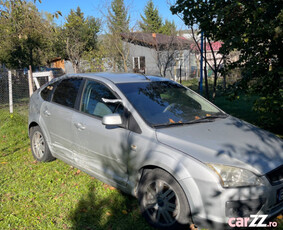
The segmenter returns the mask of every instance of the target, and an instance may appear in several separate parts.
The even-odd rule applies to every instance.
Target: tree
[[[152,1],[153,0],[149,0],[146,5],[144,11],[144,15],[146,16],[141,15],[143,22],[139,22],[140,27],[144,32],[157,33],[161,33],[163,24],[162,21],[162,19],[157,8],[154,5]]]
[[[111,6],[108,10],[107,23],[109,29],[109,33],[107,36],[106,41],[108,44],[107,46],[109,54],[109,57],[112,57],[112,63],[114,71],[123,69],[126,72],[128,72],[128,62],[129,48],[124,45],[121,37],[121,33],[125,33],[129,32],[129,25],[130,17],[128,16],[128,12],[124,4],[124,0],[112,0]]]
[[[179,54],[178,50],[176,48],[176,44],[175,46],[176,38],[173,36],[169,36],[168,39],[167,43],[164,45],[156,44],[157,64],[159,71],[161,76],[166,77],[167,71],[169,70],[172,78],[173,75],[172,70],[173,70],[173,66],[175,66],[175,61]]]
[[[84,18],[84,14],[79,7],[75,11],[71,10],[68,16],[64,25],[64,34],[65,38],[66,50],[67,55],[73,66],[76,73],[81,71],[80,70],[81,59],[84,53],[92,50],[96,48],[97,38],[97,34],[100,29],[100,22],[96,19],[92,17]]]
[[[235,50],[239,51],[240,55],[239,60],[233,63],[227,60],[225,69],[242,68],[243,78],[237,83],[237,88],[248,89],[262,96],[262,100],[258,101],[258,105],[264,105],[260,107],[269,113],[280,111],[279,117],[283,117],[281,105],[283,101],[282,89],[283,69],[282,23],[283,11],[283,2],[280,0],[264,0],[260,1],[256,0],[251,0],[247,1],[243,0],[177,0],[176,4],[170,8],[174,14],[179,14],[188,26],[198,25],[199,29],[205,32],[206,36],[212,40],[217,41],[222,41],[223,45],[219,51],[226,56],[231,52]]]
[[[172,36],[174,35],[169,36],[160,34],[155,34],[155,38],[156,42],[155,46],[156,52],[156,63],[159,70],[161,76],[165,77],[168,73],[173,77],[175,73],[174,72],[176,66],[179,65],[180,77],[180,82],[181,80],[181,72],[182,66],[184,62],[188,62],[188,54],[189,56],[188,48],[190,44],[190,42],[182,39],[177,36]]]
[[[213,43],[210,38],[205,35],[203,35],[204,46],[203,47],[203,53],[201,53],[201,40],[197,37],[193,28],[191,25],[192,37],[195,43],[195,49],[196,54],[199,54],[200,58],[202,57],[205,63],[204,74],[205,80],[206,98],[210,100],[209,93],[209,89],[207,75],[207,65],[213,71],[214,75],[213,88],[212,100],[213,102],[216,96],[216,92],[218,76],[225,57],[224,58],[224,54],[221,59],[217,58],[219,56],[218,54],[219,50],[214,49],[213,44]],[[207,57],[207,50],[211,50],[210,51],[212,58],[210,61]]]
[[[29,65],[34,66],[40,65],[47,62],[45,52],[48,47],[48,41],[52,36],[52,26],[49,21],[43,18],[39,13],[36,7],[31,2],[21,1],[1,1],[0,4],[1,9],[0,24],[1,29],[0,40],[0,62],[5,63],[8,68],[23,68]]]
[[[16,6],[21,7],[19,6],[25,5],[29,2],[25,0],[0,0],[0,16],[8,18],[10,14],[10,12],[11,6],[16,7]],[[57,17],[62,16],[62,13],[60,11],[57,11],[52,15],[53,19],[54,17],[59,18]],[[38,2],[41,3],[41,0],[33,0],[34,3]]]
[[[177,31],[176,26],[173,20],[171,23],[170,21],[166,19],[165,22],[160,29],[160,33],[171,36],[172,34],[172,36],[177,35]]]
[[[107,61],[108,60],[106,51],[105,46],[102,41],[99,41],[96,46],[96,49],[89,50],[89,51],[84,53],[83,58],[88,64],[86,69],[84,70],[87,72],[101,72],[105,71],[105,63],[106,65],[108,64]]]

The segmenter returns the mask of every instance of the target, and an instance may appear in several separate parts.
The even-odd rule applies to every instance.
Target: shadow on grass
[[[100,188],[96,188],[92,183],[89,187],[89,191],[86,197],[80,199],[77,205],[75,210],[71,212],[69,217],[72,222],[72,229],[76,230],[83,229],[91,230],[104,229],[151,229],[142,217],[140,213],[136,199],[123,193],[119,191],[112,192],[106,191],[108,190],[115,189],[105,184],[103,187],[105,190],[105,197],[101,198],[101,191],[97,193],[96,189],[102,189]]]

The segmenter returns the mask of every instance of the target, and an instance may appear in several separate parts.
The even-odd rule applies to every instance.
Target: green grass
[[[140,213],[136,199],[123,193],[72,167],[58,160],[48,163],[38,163],[33,159],[29,145],[27,129],[27,116],[22,115],[23,108],[18,108],[13,115],[10,115],[7,109],[0,109],[0,208],[0,229],[151,229],[142,217]]]
[[[214,103],[220,108],[231,115],[249,122],[255,124],[259,124],[260,120],[259,119],[259,113],[253,110],[252,108],[255,101],[258,97],[256,96],[252,96],[242,95],[237,99],[232,101],[227,98],[224,96],[217,96]]]

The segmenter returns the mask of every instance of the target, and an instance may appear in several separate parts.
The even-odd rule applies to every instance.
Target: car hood
[[[274,169],[283,164],[283,143],[281,139],[270,133],[236,118],[230,116],[224,119],[218,118],[212,122],[198,123],[181,126],[173,126],[165,128],[156,129],[156,134],[158,141],[166,145],[183,152],[205,163],[216,163],[245,168],[250,170],[257,174],[262,175]]]

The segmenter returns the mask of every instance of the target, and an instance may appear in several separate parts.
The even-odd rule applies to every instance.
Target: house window
[[[136,73],[145,73],[145,57],[143,56],[139,56],[141,57],[133,57],[133,71]]]

